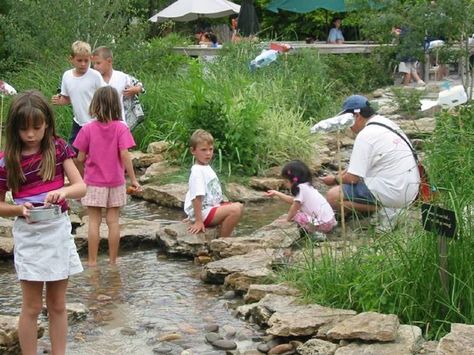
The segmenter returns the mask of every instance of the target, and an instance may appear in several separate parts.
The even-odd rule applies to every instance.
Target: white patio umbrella
[[[240,12],[240,6],[228,0],[178,0],[149,19],[152,22],[162,22],[169,20],[184,22],[195,20],[202,17],[215,18],[227,16]]]

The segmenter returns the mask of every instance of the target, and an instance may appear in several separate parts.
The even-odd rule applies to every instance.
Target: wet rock
[[[149,245],[156,246],[157,244],[156,233],[160,227],[160,223],[155,221],[150,221],[139,219],[121,218],[119,219],[120,229],[120,248],[124,250],[134,248],[140,245]],[[88,217],[83,217],[84,225],[76,229],[75,242],[78,250],[87,249],[88,231]],[[108,241],[107,237],[108,233],[108,229],[106,223],[102,223],[100,227],[100,248],[106,248]]]
[[[13,257],[14,243],[14,241],[12,237],[0,237],[0,259],[8,259]]]
[[[263,354],[259,351],[255,349],[247,349],[240,353],[243,355],[260,355]]]
[[[182,347],[174,343],[162,342],[163,343],[158,343],[153,349],[153,353],[158,354],[179,354],[183,351]]]
[[[340,347],[336,350],[335,355],[351,355],[366,354],[389,355],[397,354],[398,355],[411,355],[418,352],[420,350],[422,341],[423,341],[420,327],[405,325],[400,325],[396,339],[392,342],[387,342],[379,343],[381,342],[370,343],[352,342],[344,346]]]
[[[112,297],[107,295],[101,294],[100,294],[96,297],[97,301],[98,301],[102,302],[111,300],[112,298]]]
[[[301,293],[296,289],[283,283],[279,284],[254,284],[250,285],[244,299],[246,303],[251,303],[260,301],[265,295],[269,294],[284,295],[297,296]]]
[[[207,324],[204,328],[205,331],[208,332],[218,332],[219,328],[220,327],[216,324]]]
[[[235,334],[235,338],[239,341],[244,341],[250,339],[253,341],[255,341],[253,336],[253,332],[249,329],[241,329]],[[260,339],[259,337],[257,341],[261,341],[261,337]]]
[[[209,256],[196,256],[194,260],[196,264],[200,265],[204,265],[212,261],[212,258]]]
[[[263,299],[256,303],[248,305],[241,306],[237,308],[237,313],[245,318],[251,317],[253,322],[254,322],[260,326],[265,327],[268,325],[268,321],[273,314],[278,311],[289,311],[299,304],[299,300],[297,298],[290,296],[284,296],[269,294],[264,297]]]
[[[442,338],[441,339],[437,348],[437,352],[441,354],[449,355],[460,354],[474,354],[474,325],[470,325],[453,323],[451,326],[451,332]]]
[[[128,336],[133,336],[137,334],[136,330],[129,327],[125,327],[120,330],[120,334]]]
[[[78,302],[76,303],[68,303],[66,304],[66,308],[68,316],[68,320],[71,324],[72,323],[86,319],[89,312],[89,309],[83,304]]]
[[[268,352],[269,355],[285,354],[293,354],[295,351],[294,347],[290,344],[280,344],[270,349]]]
[[[170,346],[164,345],[162,345],[155,348],[153,348],[153,353],[158,354],[166,354],[171,353],[172,349]]]
[[[166,333],[168,334],[164,334],[160,335],[158,339],[163,342],[165,341],[169,341],[178,340],[182,338],[181,334],[177,333]]]
[[[224,287],[229,287],[237,291],[241,291],[246,292],[250,286],[255,283],[259,283],[263,281],[272,275],[272,271],[268,269],[253,269],[251,270],[247,270],[240,272],[236,272],[229,275],[225,277],[224,282]]]
[[[224,334],[224,336],[226,339],[230,339],[234,338],[237,331],[236,330],[233,326],[229,325],[225,325],[221,328]]]
[[[225,187],[226,196],[228,197],[230,201],[241,202],[243,203],[258,202],[264,201],[268,198],[264,196],[262,192],[257,191],[236,183],[227,183]]]
[[[253,188],[257,190],[261,190],[265,191],[270,190],[281,190],[285,189],[285,180],[281,178],[270,178],[252,177],[250,180],[249,185]]]
[[[266,343],[260,343],[259,345],[258,343],[257,350],[263,353],[268,353],[268,351],[272,348]]]
[[[18,325],[19,317],[17,316],[0,315],[0,354],[20,354],[20,348],[18,334]],[[45,331],[44,327],[40,321],[38,321],[38,338],[42,337]]]
[[[367,341],[376,341],[383,342],[392,341],[396,338],[399,325],[399,321],[397,316],[392,314],[387,315],[374,312],[364,312],[352,317],[348,318],[339,323],[333,328],[327,332],[327,337],[330,339],[339,340],[344,339],[348,340],[353,339],[359,339]]]
[[[14,221],[14,219],[10,218],[6,218],[0,217],[0,237],[8,238],[12,238],[13,237],[12,233],[12,229]]]
[[[303,344],[297,347],[297,353],[301,355],[314,355],[316,354],[333,355],[337,349],[337,345],[327,341],[319,339],[311,339]]]
[[[207,342],[211,344],[218,340],[222,339],[222,338],[219,334],[214,332],[210,332],[210,333],[205,334],[205,338]]]
[[[222,350],[233,350],[237,348],[237,345],[234,341],[221,339],[222,340],[217,340],[211,344],[215,347]]]
[[[232,290],[228,291],[227,291],[220,297],[223,299],[234,299],[236,296],[236,292]]]
[[[272,255],[273,251],[256,250],[247,254],[235,256],[224,259],[211,262],[205,265],[202,272],[201,277],[202,280],[208,283],[220,284],[224,282],[225,277],[230,274],[239,272],[241,273],[245,271],[260,275],[262,277],[268,276],[272,273],[270,269],[273,259]]]
[[[172,208],[183,209],[184,205],[185,196],[187,192],[188,188],[188,183],[179,183],[175,184],[169,184],[163,185],[153,184],[143,185],[143,192],[140,197],[145,200],[153,202],[161,206],[172,207]]]
[[[190,234],[187,230],[188,224],[181,222],[175,222],[158,229],[156,234],[158,240],[158,244],[168,255],[187,256],[193,257],[198,254],[202,254],[203,251],[207,251],[210,242],[217,237],[217,228],[206,228],[206,233]]]
[[[210,250],[222,258],[226,258],[232,256],[246,254],[257,249],[278,249],[291,247],[299,238],[296,225],[286,221],[286,217],[282,216],[271,223],[257,230],[250,235],[236,238],[221,238],[213,240],[210,244]]]

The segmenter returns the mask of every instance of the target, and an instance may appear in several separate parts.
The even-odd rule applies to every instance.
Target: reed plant
[[[414,206],[409,213],[417,215],[416,219],[401,218],[406,222],[393,232],[381,234],[369,229],[349,247],[336,247],[334,243],[323,246],[320,253],[311,245],[306,248],[302,262],[281,269],[277,278],[291,282],[302,291],[306,301],[329,306],[353,309],[359,312],[370,311],[397,314],[401,322],[421,326],[427,339],[438,339],[449,331],[451,323],[474,323],[474,232],[473,224],[474,206],[473,148],[474,144],[474,106],[470,104],[451,112],[443,111],[436,117],[437,127],[431,139],[426,145],[425,163],[428,169],[431,183],[436,187],[438,192],[432,204],[454,211],[457,224],[457,232],[454,238],[447,239],[446,258],[444,263],[439,257],[441,236],[434,232],[425,230],[417,212],[418,206]],[[441,278],[442,273],[447,277],[445,282]]]

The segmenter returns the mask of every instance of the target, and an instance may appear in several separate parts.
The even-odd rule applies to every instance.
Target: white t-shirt
[[[99,72],[91,68],[89,68],[86,73],[79,77],[73,76],[74,69],[68,70],[63,74],[61,88],[61,95],[68,96],[70,99],[74,115],[74,121],[81,126],[91,121],[92,119],[89,113],[89,108],[91,101],[96,89],[107,85]]]
[[[306,214],[310,220],[312,224],[317,225],[328,223],[332,222],[335,218],[333,209],[328,202],[313,186],[308,183],[303,183],[298,185],[299,193],[295,196],[294,200],[300,202],[301,206],[300,211]]]
[[[348,169],[349,173],[361,177],[371,192],[385,207],[400,208],[405,207],[413,201],[418,194],[420,178],[415,159],[409,147],[400,137],[385,127],[367,124],[374,122],[380,122],[398,131],[408,140],[406,136],[396,124],[385,117],[376,115],[369,119],[365,128],[360,131],[356,137]]]
[[[122,119],[125,123],[125,114],[123,100],[124,99],[123,92],[125,89],[131,86],[131,81],[129,76],[123,72],[119,71],[113,70],[108,84],[117,90],[119,95],[121,107],[122,109]]]
[[[202,205],[202,217],[204,222],[212,207],[219,205],[223,200],[223,196],[220,183],[217,176],[211,166],[207,165],[202,165],[194,164],[191,170],[191,174],[189,178],[189,190],[186,195],[185,199],[184,210],[190,219],[194,220],[195,216],[192,201],[198,196],[203,196]]]

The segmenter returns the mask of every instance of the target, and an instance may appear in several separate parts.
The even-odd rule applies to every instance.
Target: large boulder
[[[287,222],[285,218],[279,218],[273,222],[259,229],[250,235],[236,238],[222,238],[216,239],[211,242],[210,248],[213,253],[221,257],[226,257],[245,254],[256,249],[283,249],[291,247],[300,237],[295,223]]]
[[[263,278],[270,275],[272,273],[271,266],[274,260],[274,250],[263,250],[255,250],[247,254],[234,256],[227,258],[211,262],[205,265],[200,278],[207,283],[222,284],[227,276],[234,273],[241,273],[248,272]]]
[[[164,225],[157,230],[157,237],[159,245],[166,253],[172,255],[193,257],[202,253],[209,254],[209,245],[213,239],[217,238],[217,228],[206,228],[206,233],[192,234],[187,231],[189,224],[179,221]]]
[[[361,342],[352,342],[345,346],[340,347],[336,350],[335,355],[357,355],[361,354],[374,355],[391,355],[395,354],[400,355],[411,355],[417,353],[420,349],[423,341],[421,329],[419,327],[407,325],[400,325],[396,339],[391,342],[375,342],[371,343]],[[459,352],[455,354],[465,354],[467,353]]]
[[[119,222],[120,226],[120,244],[122,249],[126,249],[133,248],[139,245],[152,245],[156,246],[157,244],[156,234],[160,227],[161,226],[159,222],[140,219],[120,218]],[[78,251],[87,248],[88,232],[88,218],[87,216],[83,218],[84,224],[76,229],[75,241]],[[107,239],[108,229],[104,220],[100,227],[100,247],[105,249],[108,243]]]
[[[445,355],[466,354],[474,354],[474,325],[470,325],[453,323],[451,326],[451,332],[442,338],[439,342],[437,349],[437,353]]]
[[[155,203],[162,206],[170,207],[179,209],[183,209],[184,205],[185,198],[188,188],[188,183],[177,183],[175,184],[171,184],[161,185],[155,184],[143,185],[143,192],[136,195],[146,200]]]
[[[338,323],[338,324],[327,332],[327,338],[334,340],[350,340],[357,339],[367,341],[389,342],[396,340],[399,325],[399,321],[397,316],[393,314],[382,314],[374,312],[364,312],[355,316]]]

